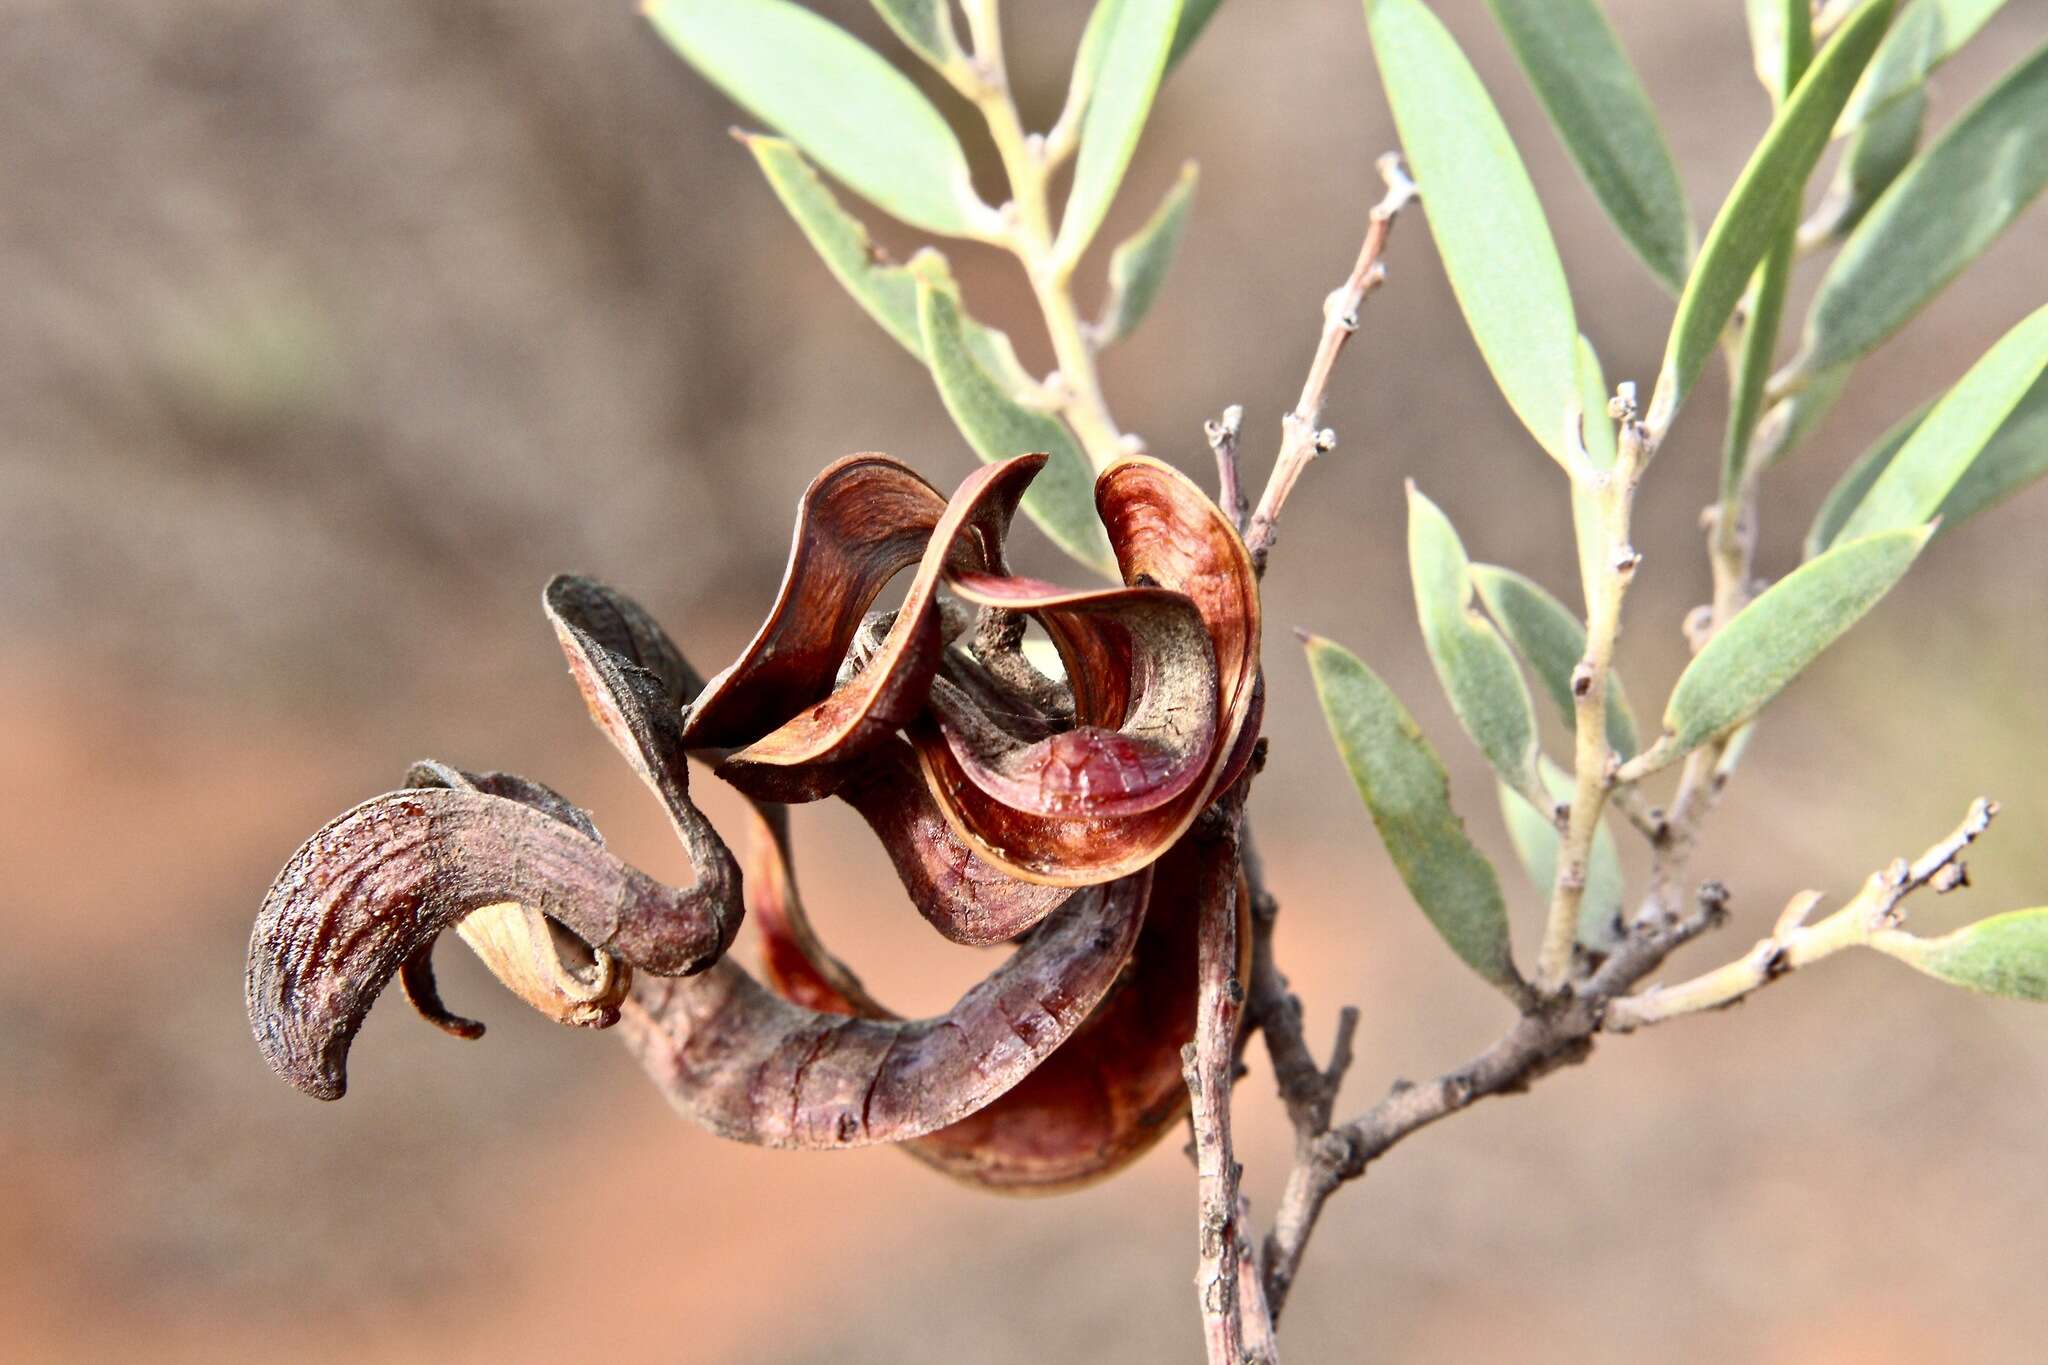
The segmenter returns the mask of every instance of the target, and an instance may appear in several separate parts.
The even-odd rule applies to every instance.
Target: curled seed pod
[[[1135,948],[1109,993],[1065,1043],[1010,1091],[962,1120],[902,1144],[908,1154],[965,1184],[1004,1193],[1052,1193],[1106,1178],[1148,1151],[1185,1113],[1189,1097],[1182,1073],[1181,1048],[1193,1038],[1198,988],[1197,932],[1208,899],[1234,893],[1238,874],[1228,841],[1190,834],[1155,864],[1152,894]],[[761,946],[765,979],[778,994],[813,1009],[874,1019],[897,1018],[868,993],[852,970],[826,949],[807,920],[789,868],[786,830],[764,819],[757,824],[748,855],[748,910]],[[1248,946],[1248,898],[1239,896],[1240,944]]]

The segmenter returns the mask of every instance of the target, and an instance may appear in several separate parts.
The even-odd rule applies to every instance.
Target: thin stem
[[[1682,983],[1658,987],[1619,999],[1609,1006],[1603,1027],[1609,1032],[1624,1032],[1684,1015],[1728,1007],[1785,974],[1850,947],[1868,944],[1881,935],[1894,932],[1898,908],[1907,895],[1939,878],[1988,827],[1998,808],[1995,802],[1979,798],[1958,828],[1909,865],[1903,858],[1869,878],[1856,896],[1817,924],[1804,925],[1805,914],[1818,899],[1817,893],[1803,893],[1791,902],[1772,933],[1739,959]]]
[[[1268,1296],[1276,1320],[1297,1274],[1309,1240],[1329,1198],[1342,1185],[1363,1175],[1369,1165],[1408,1135],[1490,1096],[1521,1093],[1542,1076],[1588,1057],[1608,1003],[1656,968],[1676,949],[1722,920],[1722,901],[1704,898],[1697,915],[1665,930],[1635,929],[1592,976],[1572,991],[1557,995],[1521,1017],[1497,1042],[1464,1065],[1421,1085],[1397,1081],[1385,1098],[1356,1119],[1320,1134],[1291,1169],[1273,1229],[1265,1245]]]
[[[1603,473],[1589,469],[1596,507],[1601,569],[1591,584],[1585,653],[1573,673],[1575,751],[1574,792],[1562,841],[1544,935],[1538,957],[1536,985],[1539,992],[1556,992],[1570,973],[1577,924],[1586,884],[1591,850],[1616,773],[1616,763],[1608,743],[1606,725],[1609,683],[1626,595],[1641,560],[1631,543],[1632,507],[1640,474],[1654,452],[1649,432],[1636,418],[1630,391],[1625,387],[1615,402],[1622,426],[1615,465]]]
[[[1262,573],[1276,537],[1278,520],[1285,503],[1305,469],[1318,455],[1335,447],[1334,433],[1317,426],[1337,359],[1359,325],[1359,313],[1365,299],[1386,277],[1381,257],[1397,214],[1415,195],[1415,188],[1394,152],[1381,156],[1377,164],[1388,191],[1370,212],[1368,226],[1358,257],[1347,280],[1325,299],[1319,343],[1295,408],[1283,418],[1282,442],[1270,478],[1250,522],[1247,539],[1255,568]]]
[[[1244,1203],[1239,1192],[1240,1166],[1234,1157],[1231,1129],[1231,1096],[1235,1067],[1235,1046],[1246,995],[1237,975],[1239,825],[1243,810],[1243,785],[1218,805],[1191,837],[1223,843],[1220,855],[1205,859],[1208,870],[1199,900],[1198,949],[1199,990],[1194,1041],[1182,1048],[1183,1074],[1191,1096],[1190,1114],[1198,1176],[1198,1269],[1195,1277],[1210,1365],[1239,1365],[1247,1359],[1241,1293],[1250,1250],[1243,1232]]]
[[[1244,413],[1242,406],[1233,404],[1225,408],[1220,418],[1204,423],[1205,438],[1216,460],[1218,471],[1218,504],[1241,534],[1244,530],[1248,513],[1240,476],[1238,450]]]

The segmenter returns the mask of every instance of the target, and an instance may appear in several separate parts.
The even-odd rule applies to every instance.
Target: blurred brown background
[[[924,376],[836,290],[723,129],[737,117],[620,2],[6,0],[0,17],[0,781],[0,1358],[643,1359],[688,1361],[1187,1360],[1195,1351],[1190,1171],[1171,1143],[1114,1184],[1051,1201],[1002,1203],[949,1186],[894,1154],[777,1155],[721,1144],[671,1116],[614,1043],[527,1016],[457,951],[442,958],[449,999],[490,1019],[488,1039],[457,1045],[386,1004],[363,1036],[347,1102],[312,1105],[264,1072],[241,1017],[242,948],[261,889],[300,837],[427,755],[540,776],[589,807],[629,858],[677,876],[660,818],[582,715],[536,602],[554,570],[601,574],[653,606],[702,667],[730,658],[774,590],[795,493],[833,455],[884,448],[948,484],[972,467]],[[1333,1203],[1285,1324],[1292,1359],[2038,1360],[2048,1204],[2048,1013],[1951,993],[1882,960],[1836,961],[1731,1013],[1604,1044],[1593,1064],[1416,1138]],[[1435,693],[1406,601],[1400,479],[1410,473],[1452,513],[1474,553],[1572,587],[1564,488],[1500,402],[1461,328],[1419,214],[1405,219],[1328,416],[1342,440],[1293,505],[1269,584],[1272,770],[1255,803],[1284,912],[1279,946],[1323,1039],[1340,1002],[1366,1011],[1347,1109],[1464,1058],[1506,1022],[1405,904],[1321,730],[1289,625],[1332,633],[1388,672],[1447,754],[1466,817],[1519,891],[1486,776]],[[1946,830],[1980,790],[2007,802],[1964,901],[1915,903],[1922,926],[2048,899],[2044,493],[2035,492],[1948,541],[1770,716],[1698,866],[1735,888],[1738,925],[1684,960],[1694,970],[1739,952],[1798,887],[1834,893]],[[1232,0],[1164,94],[1108,240],[1143,216],[1186,155],[1204,165],[1195,220],[1163,305],[1105,369],[1122,421],[1206,481],[1201,419],[1241,400],[1257,478],[1311,349],[1320,299],[1350,262],[1390,134],[1355,2]],[[1769,493],[1762,569],[1782,574],[1822,493],[1855,453],[2041,300],[2048,216],[2036,211],[1860,374],[1844,407]],[[1583,322],[1617,377],[1651,378],[1670,306],[1596,213],[1476,0],[1442,0],[1515,130],[1558,228]],[[1736,6],[1614,0],[1611,8],[1664,118],[1703,223],[1766,120]],[[839,810],[801,812],[803,872],[827,934],[902,1008],[938,1008],[984,968],[903,913],[880,854]],[[1649,711],[1684,657],[1676,622],[1706,590],[1694,521],[1718,459],[1719,389],[1701,392],[1647,487],[1638,543],[1648,554],[1623,661]],[[1083,4],[1010,5],[1020,95],[1040,127],[1056,108]],[[1935,82],[1943,119],[2048,33],[2048,10],[2018,2]],[[1270,1213],[1287,1141],[1259,1059],[1238,1106],[1251,1197]],[[956,248],[972,306],[1049,364],[1004,262]],[[882,42],[865,5],[820,6]]]

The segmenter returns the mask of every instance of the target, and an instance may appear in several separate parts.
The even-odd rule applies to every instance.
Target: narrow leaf
[[[1931,400],[1890,428],[1850,469],[1829,493],[1809,531],[1804,547],[1805,558],[1811,559],[1823,553],[1836,542],[1843,527],[1876,481],[1933,407]]]
[[[1198,180],[1196,164],[1190,161],[1147,222],[1113,251],[1108,268],[1109,293],[1094,337],[1098,346],[1107,347],[1129,335],[1152,307],[1177,250]]]
[[[1704,242],[1677,309],[1647,422],[1654,431],[1666,431],[1720,338],[1754,270],[1777,239],[1784,219],[1828,142],[1830,130],[1845,99],[1884,31],[1893,0],[1866,0],[1843,23],[1781,107],[1722,206]]]
[[[2048,374],[2044,374],[2025,395],[1947,494],[1939,507],[1940,535],[1949,534],[1974,515],[2004,500],[2048,473]],[[1885,434],[1838,483],[1823,506],[1805,543],[1808,557],[1821,553],[1836,540],[1844,524],[1931,410],[1932,404],[1924,406]]]
[[[1505,903],[1494,869],[1472,844],[1450,803],[1448,779],[1442,764],[1398,699],[1364,663],[1342,647],[1319,637],[1306,637],[1308,661],[1324,714],[1339,752],[1402,879],[1429,920],[1460,959],[1487,980],[1513,993],[1520,981],[1513,965]]]
[[[844,208],[794,146],[784,139],[744,133],[739,138],[754,156],[774,191],[835,278],[892,338],[922,362],[925,356],[917,310],[917,282],[907,267],[887,262],[874,245],[865,227]],[[963,329],[968,347],[980,364],[1007,394],[1017,397],[1035,387],[1004,333],[963,318]]]
[[[1853,135],[1815,219],[1824,227],[1827,238],[1840,238],[1856,227],[1907,166],[1916,153],[1924,125],[1928,102],[1924,89],[1916,86],[1891,102]]]
[[[1595,952],[1608,952],[1621,938],[1620,916],[1624,900],[1625,884],[1616,842],[1604,819],[1596,830],[1589,857],[1577,933],[1578,943]],[[1512,844],[1534,888],[1547,899],[1555,885],[1556,863],[1562,838],[1549,808],[1540,808],[1503,782],[1497,785],[1503,816]],[[1555,764],[1545,762],[1542,777],[1554,804],[1569,803],[1573,795],[1573,779]]]
[[[1675,292],[1682,288],[1694,243],[1693,226],[1680,179],[1649,99],[1597,0],[1489,0],[1489,4],[1574,162],[1624,239],[1655,275]]]
[[[1775,103],[1780,94],[1788,30],[1788,0],[1745,0],[1745,14],[1755,72],[1764,89],[1772,95]],[[1810,19],[1806,26],[1810,42]]]
[[[1456,42],[1421,0],[1365,0],[1374,55],[1407,159],[1416,178],[1433,238],[1469,329],[1510,407],[1544,450],[1560,455],[1565,414],[1578,391],[1575,319],[1566,278],[1534,187],[1499,114]]]
[[[1084,252],[1099,227],[1121,183],[1164,74],[1167,56],[1181,13],[1181,0],[1104,0],[1114,6],[1100,37],[1099,58],[1093,59],[1092,82],[1082,123],[1073,183],[1063,215],[1054,252],[1056,259],[1072,264]]]
[[[1758,270],[1751,290],[1747,323],[1742,332],[1724,442],[1721,485],[1723,505],[1732,507],[1747,469],[1763,408],[1766,384],[1772,369],[1795,255],[1797,203],[1784,205],[1782,226]]]
[[[1473,608],[1474,588],[1467,555],[1448,517],[1410,482],[1408,486],[1410,567],[1418,613],[1428,653],[1460,723],[1501,777],[1524,792],[1538,793],[1536,725],[1529,694],[1513,654],[1491,623]]]
[[[1083,112],[1093,88],[1110,22],[1120,0],[1097,0],[1084,29],[1070,77],[1070,99],[1082,101],[1077,107]],[[1170,74],[1189,50],[1220,6],[1221,0],[1184,0],[1166,60],[1166,74]]]
[[[1169,72],[1177,65],[1201,34],[1220,6],[1222,0],[1185,0],[1174,34],[1167,61],[1167,68]]]
[[[2048,906],[1997,915],[1935,938],[1924,939],[1899,931],[1878,934],[1871,945],[1933,977],[1980,993],[2027,1001],[2048,1001]]]
[[[2043,47],[2010,73],[1901,174],[1849,237],[1823,279],[1810,314],[1802,354],[1792,363],[1794,372],[1808,374],[1854,359],[1886,339],[1980,254],[2048,184],[2048,46]]]
[[[1883,532],[1838,546],[1793,572],[1754,600],[1709,640],[1680,676],[1665,711],[1666,743],[1676,755],[1729,731],[1752,717],[1885,595],[1911,565],[1931,534],[1930,528],[1916,527]]]
[[[1024,453],[1045,452],[1050,458],[1023,496],[1022,509],[1060,547],[1083,564],[1113,574],[1114,561],[1094,503],[1094,478],[1090,463],[1065,425],[1051,414],[1026,408],[1007,396],[976,360],[963,331],[963,320],[944,265],[935,255],[923,253],[910,265],[918,280],[918,304],[923,346],[940,395],[956,425],[982,460],[993,463]]]
[[[1766,384],[1772,370],[1797,243],[1800,203],[1796,195],[1780,208],[1781,224],[1751,282],[1735,367],[1722,460],[1721,507],[1730,511],[1736,506],[1763,410]],[[1812,54],[1812,24],[1807,0],[1782,0],[1783,13],[1779,20],[1778,75],[1770,90],[1775,108],[1783,106],[1810,65]]]
[[[900,39],[930,65],[943,70],[961,59],[962,54],[954,25],[950,0],[870,0],[874,7]]]
[[[982,229],[977,220],[989,213],[972,188],[966,160],[950,127],[923,94],[886,60],[840,28],[788,0],[648,0],[645,11],[659,32],[687,61],[729,97],[792,140],[836,178],[904,222],[938,233],[969,237]]]
[[[1865,126],[1899,97],[1922,87],[1926,76],[1969,40],[2003,5],[2006,0],[1911,0],[1900,9],[1899,16],[1844,110],[1837,128],[1838,136]]]
[[[2048,368],[2048,306],[2043,306],[2000,339],[1932,409],[1887,464],[1839,531],[1840,538],[1858,537],[1874,531],[1919,524],[1935,516],[1948,495]]]
[[[1571,679],[1584,654],[1586,642],[1584,627],[1572,611],[1536,582],[1512,570],[1492,565],[1471,565],[1471,577],[1489,613],[1555,704],[1568,729],[1575,729],[1576,708]],[[1605,728],[1609,746],[1624,758],[1633,756],[1639,746],[1636,726],[1617,673],[1609,672]]]

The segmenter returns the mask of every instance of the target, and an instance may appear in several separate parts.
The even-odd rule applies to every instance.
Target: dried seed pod
[[[1193,1038],[1198,987],[1197,936],[1203,905],[1212,897],[1233,894],[1238,874],[1228,841],[1191,834],[1155,863],[1152,896],[1134,951],[1108,994],[1070,1038],[1010,1091],[968,1117],[904,1144],[904,1151],[942,1172],[977,1187],[1007,1193],[1052,1193],[1106,1178],[1150,1149],[1184,1115],[1189,1098],[1182,1073],[1181,1048]],[[873,1019],[895,1018],[819,940],[806,918],[789,869],[786,832],[763,820],[748,852],[748,910],[761,944],[765,980],[780,994],[809,1008]],[[1240,942],[1248,947],[1248,904],[1239,898]]]
[[[1181,648],[1181,666],[1165,677],[1136,671],[1137,655],[1121,660],[1113,638],[1048,629],[1066,656],[1077,712],[1085,724],[1123,723],[1150,692],[1157,712],[1169,715],[1176,704],[1199,708],[1204,691],[1213,688],[1215,718],[1199,746],[1196,773],[1170,800],[1132,813],[1127,795],[1111,783],[1091,800],[1070,789],[1061,814],[1043,813],[1046,802],[1021,803],[992,794],[988,774],[971,771],[960,744],[945,735],[946,717],[925,720],[911,731],[928,784],[946,821],[977,854],[1016,877],[1059,885],[1086,885],[1145,866],[1174,844],[1213,799],[1224,777],[1240,771],[1250,752],[1240,744],[1258,694],[1259,605],[1256,578],[1248,552],[1230,521],[1198,487],[1165,464],[1139,457],[1114,465],[1098,479],[1096,500],[1130,589],[1160,589],[1189,601],[1208,638],[1212,672],[1204,678]],[[1007,588],[962,574],[963,591],[993,605],[1057,603],[1037,587]]]
[[[1073,1034],[1113,984],[1131,955],[1150,891],[1150,870],[1079,893],[1038,928],[1010,958],[939,1017],[912,1021],[857,1018],[805,1009],[772,993],[727,958],[688,982],[641,979],[622,1008],[620,1030],[657,1085],[680,1111],[722,1136],[763,1146],[825,1148],[909,1140],[957,1122],[1017,1085]]]
[[[454,930],[502,984],[539,1013],[567,1026],[603,1028],[617,1021],[617,1007],[631,986],[631,969],[610,952],[593,950],[530,906],[509,902],[480,907],[457,922]],[[416,763],[406,776],[406,786],[481,791],[519,801],[548,814],[600,843],[601,839],[587,814],[544,785],[507,773],[473,774],[430,760]],[[402,965],[398,978],[408,1000],[425,1019],[455,1036],[473,1040],[485,1032],[483,1023],[453,1014],[442,1004],[432,967],[433,939],[414,952]]]
[[[1147,813],[1183,795],[1209,765],[1217,740],[1216,660],[1202,620],[1188,597],[1165,589],[1140,587],[1070,591],[1028,579],[958,574],[950,584],[965,601],[1033,617],[1046,628],[1074,681],[1076,726],[1030,742],[1019,740],[974,705],[936,706],[940,729],[959,768],[985,795],[1011,809],[1048,818],[1080,814],[1109,818]]]
[[[874,656],[843,685],[728,756],[719,766],[719,774],[750,795],[790,800],[808,794],[794,774],[842,765],[910,723],[923,709],[943,646],[938,594],[942,574],[1001,572],[1001,543],[1025,488],[1045,461],[1043,455],[1029,455],[981,468],[965,480],[932,529],[902,603]],[[824,612],[801,611],[821,637],[838,622]]]
[[[831,694],[838,668],[874,598],[895,574],[919,560],[947,507],[947,500],[923,478],[885,455],[857,453],[838,460],[818,475],[801,496],[788,565],[769,616],[736,662],[712,678],[691,704],[683,732],[691,749],[740,746],[760,737]]]
[[[915,907],[945,938],[960,944],[984,946],[1010,941],[1035,925],[1074,894],[1073,888],[1051,886],[1017,879],[975,855],[943,819],[923,779],[913,749],[899,738],[878,747],[861,762],[859,775],[838,794],[857,809],[883,845]]]
[[[667,887],[618,860],[592,839],[554,816],[514,799],[473,790],[411,789],[373,798],[329,823],[296,851],[269,890],[253,928],[245,993],[252,1028],[268,1063],[286,1080],[317,1098],[336,1099],[346,1090],[346,1052],[375,998],[407,961],[467,914],[484,907],[514,901],[559,922],[589,945],[651,972],[674,974],[701,970],[722,952],[739,917],[736,876],[682,889]]]

